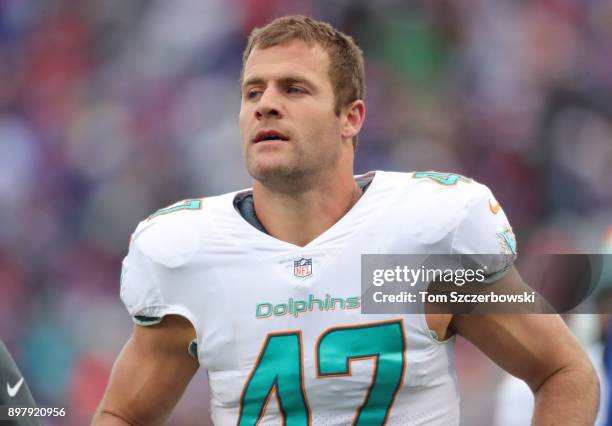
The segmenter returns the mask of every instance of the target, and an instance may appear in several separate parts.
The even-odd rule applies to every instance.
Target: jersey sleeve
[[[452,241],[451,253],[462,255],[471,267],[485,269],[486,282],[493,282],[500,278],[512,265],[517,257],[516,240],[509,222],[504,212],[490,190],[486,186],[474,182],[471,196],[467,203],[462,216],[455,230]]]
[[[142,221],[132,236],[129,251],[122,264],[120,297],[135,323],[141,325],[153,325],[159,323],[165,315],[174,314],[185,317],[196,327],[195,317],[181,295],[179,289],[172,285],[184,264],[188,262],[196,244],[193,234],[185,233],[182,226],[178,226],[166,218]]]
[[[164,302],[155,275],[155,265],[144,253],[138,241],[132,241],[128,254],[124,259],[122,264],[121,281],[121,289],[120,296],[129,313],[135,322],[140,325],[153,325],[159,323],[163,317],[164,311]]]

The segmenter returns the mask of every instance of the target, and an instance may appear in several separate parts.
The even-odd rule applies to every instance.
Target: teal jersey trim
[[[458,174],[452,173],[445,173],[433,172],[416,172],[413,174],[413,178],[428,178],[436,182],[440,183],[444,185],[454,185],[461,181],[468,183],[472,182],[472,179]]]
[[[148,219],[151,219],[157,216],[174,212],[182,210],[197,210],[201,209],[202,204],[202,200],[198,199],[189,199],[191,200],[186,200],[181,204],[159,210],[149,216]]]
[[[499,232],[497,235],[501,237],[513,255],[517,255],[516,244],[516,240],[512,234],[508,231],[502,231],[504,232]]]

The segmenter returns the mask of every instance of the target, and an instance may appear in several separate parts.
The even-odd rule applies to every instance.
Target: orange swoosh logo
[[[495,201],[494,205],[489,199],[489,207],[492,213],[494,214],[498,214],[501,208],[499,202]]]

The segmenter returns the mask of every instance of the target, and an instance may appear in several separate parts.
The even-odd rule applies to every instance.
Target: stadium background
[[[367,114],[357,154],[357,173],[373,169],[455,171],[480,180],[491,187],[513,224],[521,249],[548,252],[597,252],[612,221],[612,102],[612,3],[603,0],[517,1],[456,0],[417,2],[396,1],[192,0],[136,0],[40,1],[2,0],[0,4],[0,335],[12,352],[40,405],[67,407],[69,418],[45,422],[51,425],[87,425],[103,391],[113,361],[130,332],[132,324],[118,297],[120,265],[130,236],[138,221],[157,209],[184,198],[218,194],[250,185],[240,157],[238,125],[240,60],[246,37],[252,28],[283,14],[302,13],[326,20],[353,36],[366,52]],[[466,342],[458,342],[458,357],[462,394],[462,424],[489,425],[494,421],[496,388],[503,374]],[[204,372],[199,372],[172,417],[171,425],[208,424],[208,398]]]

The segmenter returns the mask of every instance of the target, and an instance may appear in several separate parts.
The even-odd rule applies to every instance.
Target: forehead
[[[257,47],[252,50],[245,64],[243,80],[245,82],[250,79],[259,78],[269,79],[280,78],[284,75],[299,73],[310,78],[320,78],[327,75],[329,67],[329,55],[322,47],[317,44],[310,46],[301,41],[296,40],[263,49]]]

